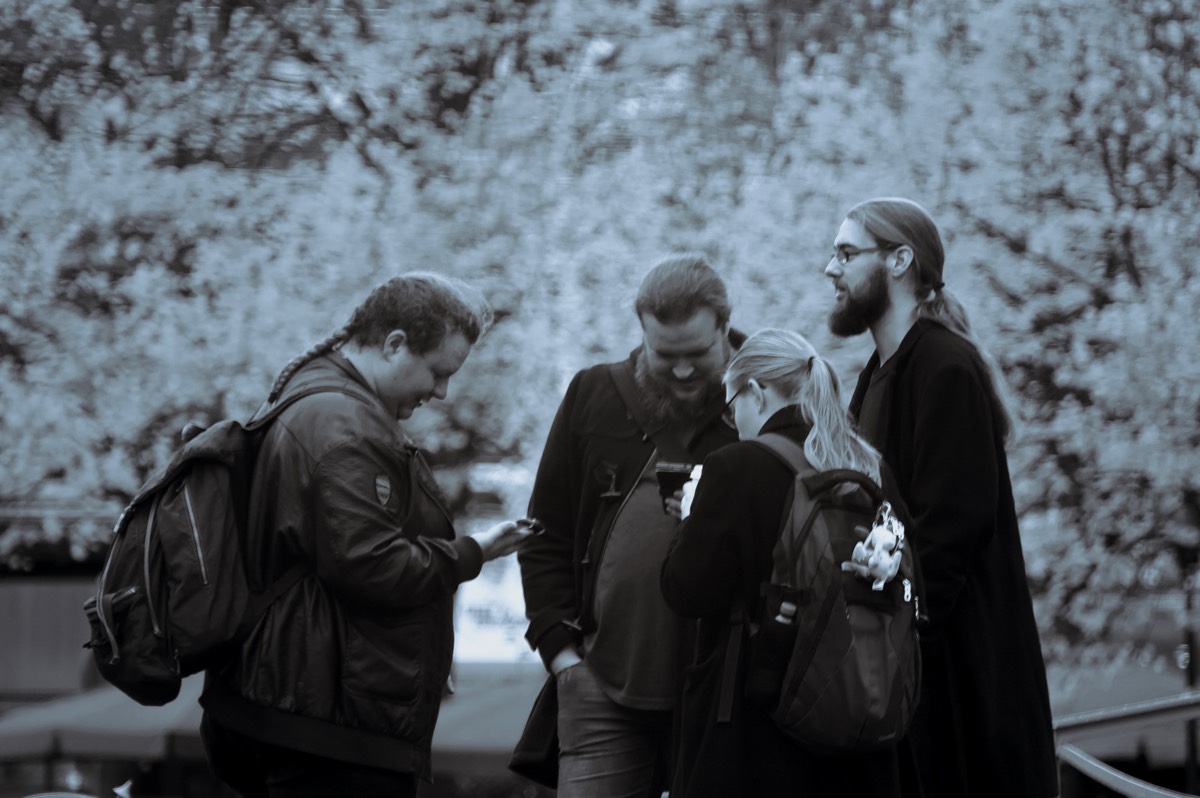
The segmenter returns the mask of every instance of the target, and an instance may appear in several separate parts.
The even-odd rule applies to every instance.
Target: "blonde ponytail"
[[[796,399],[804,418],[811,426],[811,431],[805,442],[805,453],[810,463],[819,470],[847,468],[867,474],[877,485],[881,484],[879,453],[857,433],[841,401],[839,380],[830,364],[818,355],[810,359],[811,365],[807,379],[800,386]]]
[[[880,485],[880,455],[855,430],[840,396],[840,385],[835,372],[804,337],[795,332],[777,329],[764,329],[748,338],[731,360],[724,378],[729,389],[740,390],[751,378],[763,385],[771,385],[798,406],[803,420],[812,427],[804,445],[806,457],[815,469],[822,470],[845,468],[861,471]]]

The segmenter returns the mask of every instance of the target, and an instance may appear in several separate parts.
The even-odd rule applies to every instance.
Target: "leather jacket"
[[[425,462],[349,362],[334,352],[305,364],[289,382],[288,391],[313,381],[351,383],[363,397],[327,391],[298,400],[266,429],[257,456],[247,532],[247,560],[252,573],[268,585],[299,559],[312,571],[274,602],[232,661],[218,672],[209,671],[201,703],[216,721],[257,740],[342,761],[428,776],[431,738],[453,655],[453,596],[460,583],[479,575],[483,554],[473,538],[456,538],[450,514]]]

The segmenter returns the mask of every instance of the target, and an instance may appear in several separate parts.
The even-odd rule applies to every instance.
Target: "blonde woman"
[[[906,745],[866,755],[820,756],[800,749],[778,729],[764,711],[744,703],[737,688],[731,723],[715,723],[723,662],[730,630],[730,610],[740,596],[755,624],[760,613],[759,586],[770,577],[774,548],[794,474],[767,449],[746,441],[772,431],[802,443],[806,457],[814,469],[850,468],[870,475],[891,499],[891,478],[884,473],[879,454],[854,431],[841,399],[838,381],[830,365],[797,333],[769,328],[750,337],[732,359],[724,375],[726,398],[741,442],[724,447],[707,458],[686,518],[681,522],[662,570],[661,586],[668,604],[680,615],[699,619],[695,660],[686,674],[680,721],[681,736],[671,798],[742,795],[766,796],[827,795],[873,798],[917,795]],[[738,685],[745,678],[747,644],[738,665]]]

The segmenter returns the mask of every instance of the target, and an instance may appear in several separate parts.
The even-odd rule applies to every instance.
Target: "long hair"
[[[847,218],[858,222],[880,247],[897,247],[906,245],[912,249],[914,257],[910,284],[917,300],[917,317],[935,322],[966,340],[978,353],[987,370],[1001,423],[1002,437],[1007,441],[1015,426],[1009,389],[997,362],[975,335],[964,305],[944,284],[943,275],[945,255],[941,237],[936,224],[928,212],[916,202],[902,198],[876,198],[859,203],[848,212]]]
[[[735,392],[744,388],[752,377],[765,386],[769,384],[798,407],[803,420],[812,427],[804,443],[805,454],[810,464],[818,470],[846,468],[865,473],[880,485],[880,454],[857,433],[841,400],[839,381],[833,369],[803,336],[791,331],[776,329],[764,329],[749,337],[729,362],[724,378],[728,390]]]
[[[267,402],[276,400],[291,377],[305,364],[347,342],[362,346],[380,346],[392,330],[401,329],[407,334],[407,349],[420,356],[438,347],[448,334],[461,333],[472,346],[490,328],[493,318],[491,307],[477,290],[462,281],[431,272],[412,272],[392,279],[374,289],[354,311],[346,325],[289,362],[274,381]]]

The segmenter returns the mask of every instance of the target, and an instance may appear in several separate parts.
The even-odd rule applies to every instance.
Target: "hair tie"
[[[807,369],[811,372],[813,368],[815,360],[815,355],[809,357],[807,361]]]
[[[939,280],[933,286],[933,291],[940,292],[944,287],[944,282]]]

